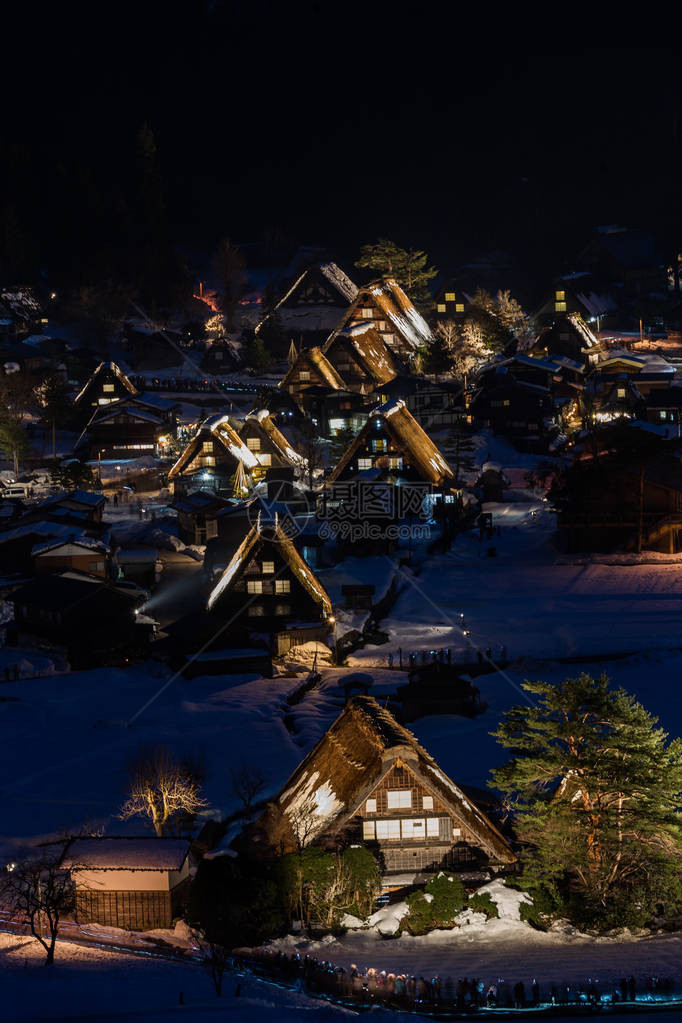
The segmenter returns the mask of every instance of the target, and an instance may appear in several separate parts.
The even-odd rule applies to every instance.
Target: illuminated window
[[[203,466],[208,467],[214,467],[216,463],[215,457],[211,456],[206,456],[202,458],[202,462]]]
[[[386,451],[387,442],[385,438],[372,438],[372,450],[375,452],[382,452]]]
[[[460,313],[464,312],[464,304],[462,303],[457,303],[455,307],[455,312]]]
[[[248,437],[247,440],[247,446],[249,450],[256,451],[260,451],[261,441],[259,437]]]
[[[372,799],[366,799],[366,813],[377,813],[377,802],[376,797]]]
[[[265,611],[262,605],[252,605],[248,607],[247,612],[249,616],[254,616],[265,617]]]
[[[454,292],[447,292],[444,297],[446,302],[455,302],[456,297]]]
[[[400,839],[400,820],[389,820],[387,821],[376,821],[376,835],[377,839]]]
[[[362,307],[361,314],[363,319],[369,319],[373,318],[373,314],[374,310],[370,307]]]
[[[103,405],[109,404],[114,399],[101,397],[98,400],[98,404]]]
[[[275,594],[289,594],[291,589],[290,584],[290,580],[286,579],[276,579],[275,582]]]
[[[310,379],[310,372],[307,370],[301,370],[299,373],[299,379],[302,381],[309,381]]]
[[[260,464],[264,467],[269,467],[271,464],[271,455],[268,453],[260,453],[259,458]]]
[[[439,822],[437,818],[427,818],[427,837],[439,837]]]
[[[209,454],[213,452],[213,441],[204,441],[202,444],[202,451]]]
[[[372,458],[358,458],[358,471],[362,471],[367,470],[372,468]]]
[[[446,305],[443,303],[438,303],[437,306],[437,312],[440,313],[445,313],[446,311]]]
[[[402,838],[424,838],[426,833],[426,825],[424,819],[407,819],[402,821]]]
[[[273,574],[275,570],[274,561],[263,561],[262,566],[262,570],[263,574]]]
[[[433,796],[424,796],[422,802],[422,808],[425,810],[433,810]]]
[[[373,840],[375,836],[375,825],[373,821],[363,821],[363,839],[369,840]]]
[[[618,389],[617,387],[617,398],[621,398],[621,399],[626,397],[626,389],[624,388],[619,387]]]
[[[557,301],[555,304],[555,312],[566,312],[567,309],[566,302],[561,301]]]
[[[248,580],[247,583],[247,592],[251,594],[261,594],[263,591],[263,585],[261,580]]]
[[[276,604],[274,612],[276,616],[287,616],[291,614],[291,605],[287,604]]]
[[[103,386],[103,392],[106,393],[113,393],[115,389],[114,384],[112,383],[105,383]]]
[[[389,469],[403,469],[403,458],[400,456],[390,456],[389,459]]]
[[[560,301],[565,301],[566,296],[564,290],[559,290],[555,291],[555,299],[557,302]]]
[[[412,807],[412,792],[410,788],[406,790],[389,790],[387,794],[387,805],[389,809],[395,809],[399,808],[403,809]]]

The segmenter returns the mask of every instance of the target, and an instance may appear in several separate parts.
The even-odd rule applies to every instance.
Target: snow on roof
[[[111,551],[110,547],[102,541],[80,534],[82,535],[73,535],[67,538],[62,537],[52,539],[37,545],[31,550],[31,555],[36,555],[45,553],[63,546],[74,546],[108,555]]]
[[[428,752],[420,746],[414,735],[396,721],[394,717],[371,697],[362,695],[353,697],[319,742],[286,783],[276,801],[295,831],[298,816],[309,813],[315,818],[305,838],[308,842],[339,817],[348,820],[362,807],[365,798],[398,759],[405,762],[416,777],[437,793],[472,832],[476,840],[489,855],[505,862],[513,862],[515,857],[506,840],[488,819],[440,769]]]
[[[372,321],[367,321],[339,331],[327,342],[324,349],[325,353],[331,352],[340,339],[346,338],[354,351],[361,366],[364,370],[373,380],[375,384],[384,384],[395,378],[398,373],[398,368],[391,352],[381,334]]]
[[[247,470],[256,467],[259,463],[255,454],[244,444],[239,436],[230,424],[228,416],[218,414],[208,418],[202,423],[193,439],[189,441],[179,458],[168,473],[168,480],[172,479],[183,471],[191,462],[199,451],[204,438],[207,433],[214,439],[220,442],[226,451],[230,453],[236,461],[241,462]]]
[[[386,428],[395,444],[422,475],[425,480],[436,485],[441,485],[448,479],[454,478],[454,472],[440,451],[408,410],[403,399],[399,398],[385,403],[374,410],[365,424],[346,450],[328,478],[327,483],[334,483],[350,462],[355,453],[364,443],[368,435],[376,429],[375,422],[378,418],[383,419]]]
[[[307,460],[293,449],[284,435],[277,426],[274,418],[267,409],[261,409],[256,412],[249,413],[245,420],[245,424],[249,422],[256,422],[264,434],[284,460],[294,465],[304,466]],[[259,452],[255,456],[260,459]]]
[[[587,348],[599,345],[599,341],[579,313],[569,313],[566,318],[581,336],[585,342]]]
[[[356,286],[344,272],[335,263],[320,264],[316,267],[310,267],[303,271],[281,299],[277,302],[274,312],[281,316],[284,311],[282,308],[291,296],[295,293],[306,277],[318,269],[326,279],[346,302],[350,303],[355,299],[358,290]],[[306,320],[306,325],[311,329],[329,329],[329,321],[330,307],[327,305],[322,307],[308,306],[296,311]],[[269,313],[256,326],[255,331],[257,334],[271,314]],[[311,311],[318,314],[319,323],[311,322]]]
[[[3,288],[0,292],[0,300],[16,318],[25,319],[43,315],[44,311],[33,289],[28,286]]]
[[[432,337],[431,329],[400,286],[393,278],[387,278],[382,283],[371,286],[369,290],[379,306],[396,329],[407,342],[415,349],[430,341]]]
[[[180,870],[189,852],[189,843],[183,839],[150,837],[130,838],[78,838],[69,845],[62,865],[71,869],[138,870]]]
[[[34,534],[41,536],[60,537],[67,539],[73,535],[73,527],[65,524],[48,521],[39,521],[18,526],[11,530],[0,532],[0,544]]]
[[[222,596],[231,588],[264,543],[274,543],[294,575],[315,601],[321,604],[325,613],[331,614],[331,601],[324,588],[297,551],[292,541],[277,522],[262,528],[259,520],[248,532],[208,597],[207,610],[211,611]]]
[[[316,370],[327,386],[335,390],[344,390],[346,385],[337,371],[317,345],[309,349],[301,351],[293,364],[280,382],[279,387],[286,388],[290,377],[303,366],[308,365]]]
[[[336,263],[332,262],[321,264],[319,268],[322,273],[343,297],[350,303],[357,297],[358,292],[358,288],[346,274],[340,269]]]
[[[86,392],[100,374],[107,370],[111,371],[127,390],[133,395],[137,395],[137,390],[126,375],[115,362],[109,361],[101,361],[74,400],[74,404],[78,404]]]

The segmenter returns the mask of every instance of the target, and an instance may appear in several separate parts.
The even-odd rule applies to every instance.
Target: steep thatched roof
[[[314,601],[320,604],[326,614],[331,615],[331,601],[326,591],[296,549],[293,543],[276,520],[274,525],[260,526],[260,520],[252,526],[212,590],[207,600],[207,610],[211,611],[225,594],[230,591],[242,576],[249,564],[266,544],[276,544],[279,551],[294,576],[306,590]]]
[[[324,347],[324,351],[327,356],[333,349],[340,339],[347,339],[355,353],[359,363],[376,385],[384,384],[398,376],[399,369],[395,358],[380,333],[370,320],[343,329],[332,336]]]
[[[295,451],[287,439],[277,426],[273,415],[266,409],[260,409],[247,415],[245,422],[257,423],[260,428],[283,459],[293,465],[301,466],[305,464],[305,458]],[[257,458],[259,453],[255,452]]]
[[[277,798],[278,807],[293,825],[303,806],[314,816],[306,836],[311,840],[331,826],[342,826],[357,812],[366,796],[400,758],[420,781],[435,793],[451,811],[471,832],[482,849],[492,858],[511,863],[516,858],[504,837],[491,822],[440,769],[435,761],[411,733],[371,696],[354,696],[316,746],[295,771]]]
[[[280,382],[279,387],[284,388],[288,386],[291,377],[302,368],[308,366],[319,374],[327,386],[335,390],[345,390],[345,384],[342,378],[328,360],[320,348],[316,346],[312,348],[301,351],[293,364]]]
[[[200,451],[204,440],[210,439],[219,443],[237,462],[241,462],[247,469],[252,469],[259,464],[255,454],[248,449],[234,429],[230,425],[228,415],[217,415],[209,418],[202,423],[194,438],[188,443],[179,458],[171,469],[168,475],[169,480],[182,473]]]
[[[432,340],[432,331],[424,318],[417,310],[400,285],[393,278],[389,277],[360,289],[356,298],[343,317],[334,333],[336,333],[355,321],[357,308],[365,303],[368,298],[374,301],[381,313],[408,345],[415,351]]]
[[[569,313],[566,318],[583,340],[587,349],[600,345],[599,341],[580,314],[580,313]]]
[[[375,422],[377,418],[382,419],[387,432],[395,444],[425,480],[437,486],[442,485],[447,479],[454,479],[454,472],[440,451],[411,414],[401,398],[386,403],[375,409],[365,425],[350,444],[328,478],[327,483],[333,483],[338,479],[355,454],[364,444],[367,437],[375,432],[376,428]]]
[[[101,361],[74,400],[74,404],[78,405],[84,395],[96,380],[99,375],[108,370],[112,372],[129,393],[134,396],[139,393],[127,376],[115,362],[107,361]]]

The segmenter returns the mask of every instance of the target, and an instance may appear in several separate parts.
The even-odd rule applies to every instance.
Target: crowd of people
[[[546,1006],[589,1006],[671,999],[676,993],[672,979],[653,976],[640,985],[633,974],[614,984],[602,985],[594,977],[581,984],[525,982],[521,980],[511,982],[501,978],[489,981],[476,977],[424,977],[376,970],[372,967],[362,969],[352,964],[349,969],[311,956],[262,948],[244,957],[236,956],[237,964],[257,974],[269,976],[309,994],[362,1005],[381,1004],[388,1008],[453,1012],[477,1011],[484,1008],[519,1009]]]
[[[201,393],[215,391],[217,387],[229,390],[250,391],[256,392],[255,386],[245,384],[242,380],[177,376],[163,378],[157,377],[149,378],[133,375],[130,378],[134,386],[140,391],[162,391],[174,393]]]

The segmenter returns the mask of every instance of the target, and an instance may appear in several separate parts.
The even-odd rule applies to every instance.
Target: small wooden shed
[[[95,923],[131,930],[147,930],[172,927],[173,918],[178,914],[189,883],[189,843],[184,839],[146,837],[92,837],[76,839],[68,846],[63,865],[69,869],[76,888],[76,920],[80,923]]]

